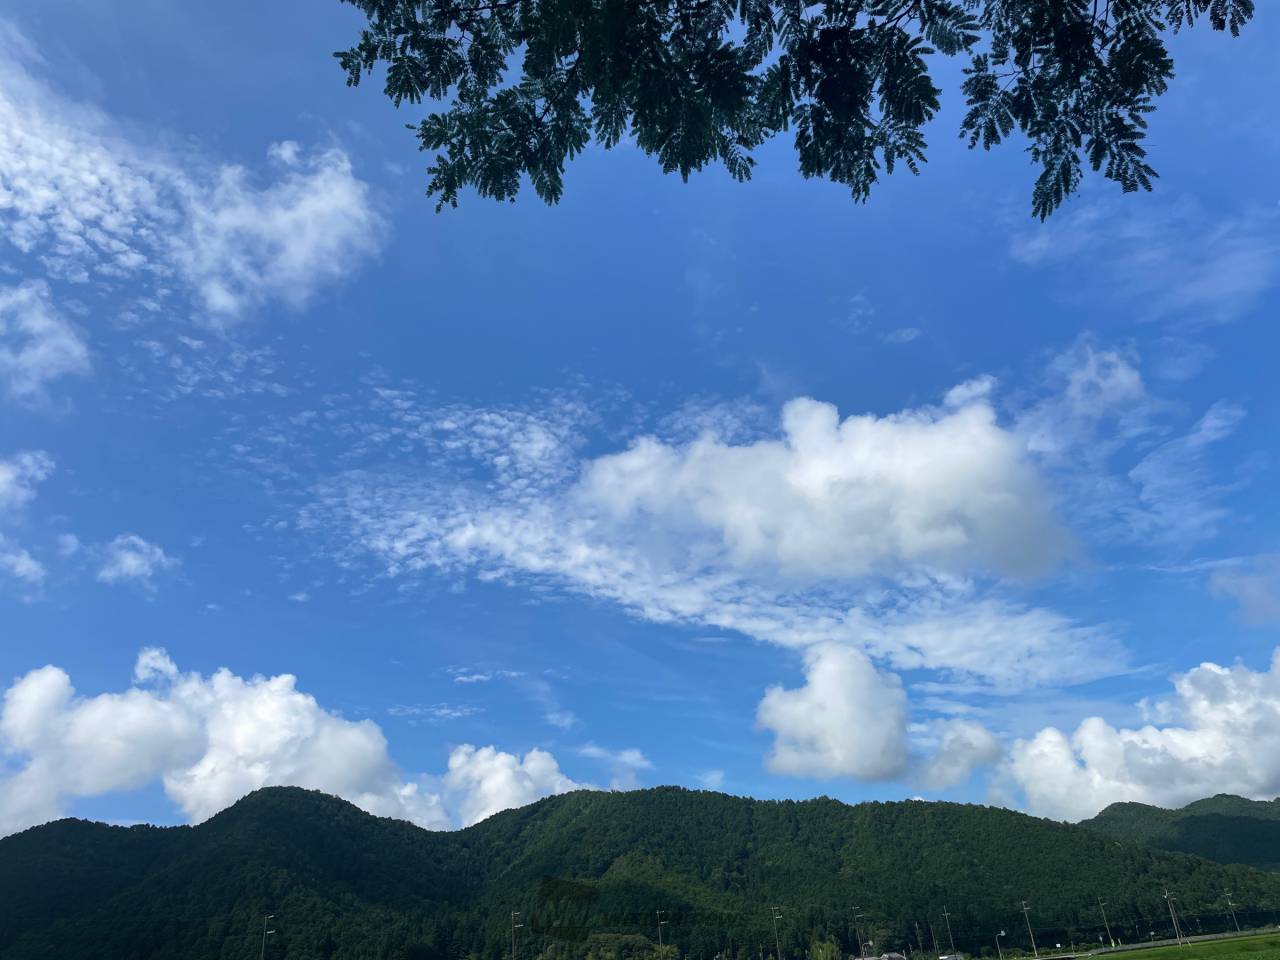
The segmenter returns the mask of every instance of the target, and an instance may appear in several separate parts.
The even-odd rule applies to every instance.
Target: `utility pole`
[[[1038,958],[1038,951],[1029,917],[1029,906],[1025,900],[1022,903],[1022,908],[1032,947],[1033,947],[1033,956]]]
[[[935,956],[940,955],[940,949],[937,938],[935,928],[930,918],[927,922],[931,933],[931,938],[934,946]]]
[[[1238,934],[1241,932],[1240,926],[1234,910],[1234,906],[1231,899],[1231,894],[1229,890],[1223,891],[1226,897],[1226,900],[1233,923]]]
[[[996,934],[995,941],[998,953],[998,960],[1003,960],[1003,953],[1000,939],[1007,934],[1002,930]]]
[[[923,956],[925,953],[923,945],[920,927],[918,921],[914,921],[915,930],[917,938],[917,944],[919,953]]]
[[[949,919],[950,915],[945,904],[942,912],[946,925],[950,951],[953,955],[955,952],[954,942]]]
[[[1105,903],[1100,896],[1097,899],[1103,919],[1107,937],[1112,947],[1116,946],[1115,941],[1111,933],[1107,916],[1105,910]]]
[[[782,960],[780,944],[780,937],[778,931],[777,922],[781,917],[781,906],[773,906],[772,911],[773,928],[775,935],[775,943],[777,951],[777,960]]]
[[[864,943],[861,933],[861,928],[859,922],[860,918],[865,918],[866,914],[855,912],[854,917],[855,932],[858,948],[858,957],[861,958],[865,956]],[[859,908],[855,907],[854,909],[856,912]]]
[[[663,916],[666,911],[662,910],[656,911],[657,923],[657,928],[659,947],[663,947],[663,933],[662,928],[668,921],[664,920]]]
[[[1180,947],[1183,945],[1183,941],[1181,932],[1174,906],[1173,898],[1171,897],[1167,888],[1164,890],[1164,898],[1166,899],[1176,939]]]
[[[517,921],[520,916],[520,911],[511,911],[511,944],[512,960],[517,960],[517,951],[516,930],[523,927],[523,923]]]
[[[274,919],[274,915],[265,915],[263,923],[263,931],[261,940],[260,955],[260,960],[265,957],[265,946],[267,937],[275,933],[275,929],[268,929],[268,922],[272,919]]]

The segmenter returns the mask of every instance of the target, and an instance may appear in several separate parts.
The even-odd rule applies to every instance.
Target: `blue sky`
[[[295,782],[343,794],[371,810],[450,827],[560,789],[681,783],[764,797],[943,798],[999,803],[1072,820],[1121,798],[1176,804],[1222,789],[1263,797],[1280,794],[1280,666],[1272,666],[1280,615],[1275,328],[1280,240],[1279,140],[1271,122],[1278,23],[1264,11],[1238,41],[1197,29],[1173,42],[1179,77],[1154,118],[1149,145],[1161,177],[1153,194],[1127,197],[1096,181],[1044,226],[1028,217],[1032,171],[1019,144],[981,155],[960,145],[955,85],[949,84],[923,176],[893,176],[861,207],[839,186],[800,179],[786,143],[769,145],[746,186],[713,169],[684,185],[633,149],[589,150],[569,169],[564,202],[495,204],[472,197],[439,216],[424,196],[426,159],[374,83],[349,91],[329,53],[354,41],[359,14],[341,5],[53,1],[0,11],[0,625],[0,833],[66,814],[122,821],[201,819],[255,786]]]

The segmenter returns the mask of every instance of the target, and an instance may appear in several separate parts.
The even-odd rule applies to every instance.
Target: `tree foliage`
[[[1270,870],[1280,870],[1280,800],[1254,801],[1230,795],[1218,795],[1172,810],[1131,802],[1112,804],[1082,826],[1119,839],[1139,842],[1158,849],[1194,854],[1226,863],[1242,863]]]
[[[916,922],[928,954],[930,921],[940,930],[947,907],[957,949],[993,953],[992,932],[1006,928],[1005,951],[1030,948],[1021,928],[1021,900],[1032,903],[1032,921],[1042,942],[1095,941],[1103,931],[1096,898],[1105,897],[1112,931],[1128,943],[1168,929],[1164,888],[1173,891],[1190,929],[1229,930],[1223,889],[1230,889],[1242,923],[1271,922],[1280,903],[1280,875],[1144,848],[1084,829],[994,808],[925,802],[847,805],[834,801],[757,801],[671,788],[624,793],[578,792],[502,813],[461,832],[430,832],[400,821],[373,817],[342,801],[291,787],[259,791],[196,828],[115,827],[67,820],[0,840],[0,958],[18,960],[92,957],[96,960],[240,960],[261,950],[262,919],[273,913],[267,960],[511,960],[511,911],[520,911],[515,960],[760,960],[781,949],[781,960],[830,960],[856,952],[855,912],[863,939],[880,949],[917,950]],[[657,946],[656,911],[663,910],[665,945]],[[775,942],[773,907],[781,910]]]
[[[940,107],[940,91],[930,70],[934,55],[967,58],[962,88],[967,108],[960,131],[971,147],[992,148],[1020,130],[1038,173],[1031,208],[1043,220],[1080,186],[1085,163],[1129,192],[1150,189],[1155,174],[1143,147],[1148,115],[1174,73],[1166,36],[1198,21],[1234,35],[1253,17],[1254,0],[751,0],[344,0],[362,9],[369,22],[355,47],[335,53],[351,85],[384,63],[386,94],[398,105],[428,100],[439,106],[415,128],[422,150],[436,152],[427,193],[454,206],[464,187],[495,199],[514,199],[525,177],[543,200],[554,204],[562,196],[566,163],[594,140],[608,149],[628,138],[681,178],[718,162],[738,181],[751,177],[755,150],[775,135],[791,132],[802,174],[846,184],[857,201],[866,200],[879,177],[903,165],[915,174],[926,159],[925,129]]]

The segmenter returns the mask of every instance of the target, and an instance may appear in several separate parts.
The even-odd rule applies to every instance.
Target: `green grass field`
[[[1108,955],[1121,960],[1280,960],[1280,933],[1259,935],[1200,943],[1193,943],[1187,946],[1165,946],[1148,949],[1127,950]]]

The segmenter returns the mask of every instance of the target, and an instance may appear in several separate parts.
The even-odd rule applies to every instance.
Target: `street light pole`
[[[657,923],[657,927],[659,946],[663,946],[662,927],[668,923],[662,918],[665,911],[661,910],[656,911]]]
[[[511,950],[512,960],[517,960],[517,950],[516,929],[523,927],[523,922],[517,922],[521,914],[519,911],[511,911]]]
[[[778,931],[777,922],[781,917],[781,910],[780,906],[773,906],[772,911],[773,928],[775,935],[775,943],[777,951],[777,960],[782,960],[780,944],[780,937]]]
[[[272,919],[274,919],[274,915],[265,915],[263,922],[263,931],[261,940],[260,955],[260,960],[265,957],[265,945],[267,936],[271,935],[275,933],[274,929],[268,930],[268,922]]]
[[[1234,910],[1234,906],[1231,899],[1231,895],[1229,890],[1224,891],[1224,892],[1231,917],[1236,930],[1238,934],[1241,932],[1240,926]]]
[[[1109,926],[1109,922],[1105,910],[1105,903],[1100,896],[1097,899],[1101,912],[1107,937],[1112,947],[1115,947],[1115,941],[1112,935]]]
[[[955,950],[953,937],[949,920],[950,915],[945,904],[942,912],[946,925],[950,951],[954,955]]]
[[[1002,947],[1000,942],[1001,938],[1005,935],[1005,931],[1001,930],[996,934],[995,941],[997,948],[998,956],[998,960],[1003,960],[1003,954]]]
[[[1038,958],[1038,949],[1035,940],[1033,931],[1029,919],[1029,906],[1025,900],[1022,903],[1022,908],[1032,947],[1033,947],[1033,956]]]

